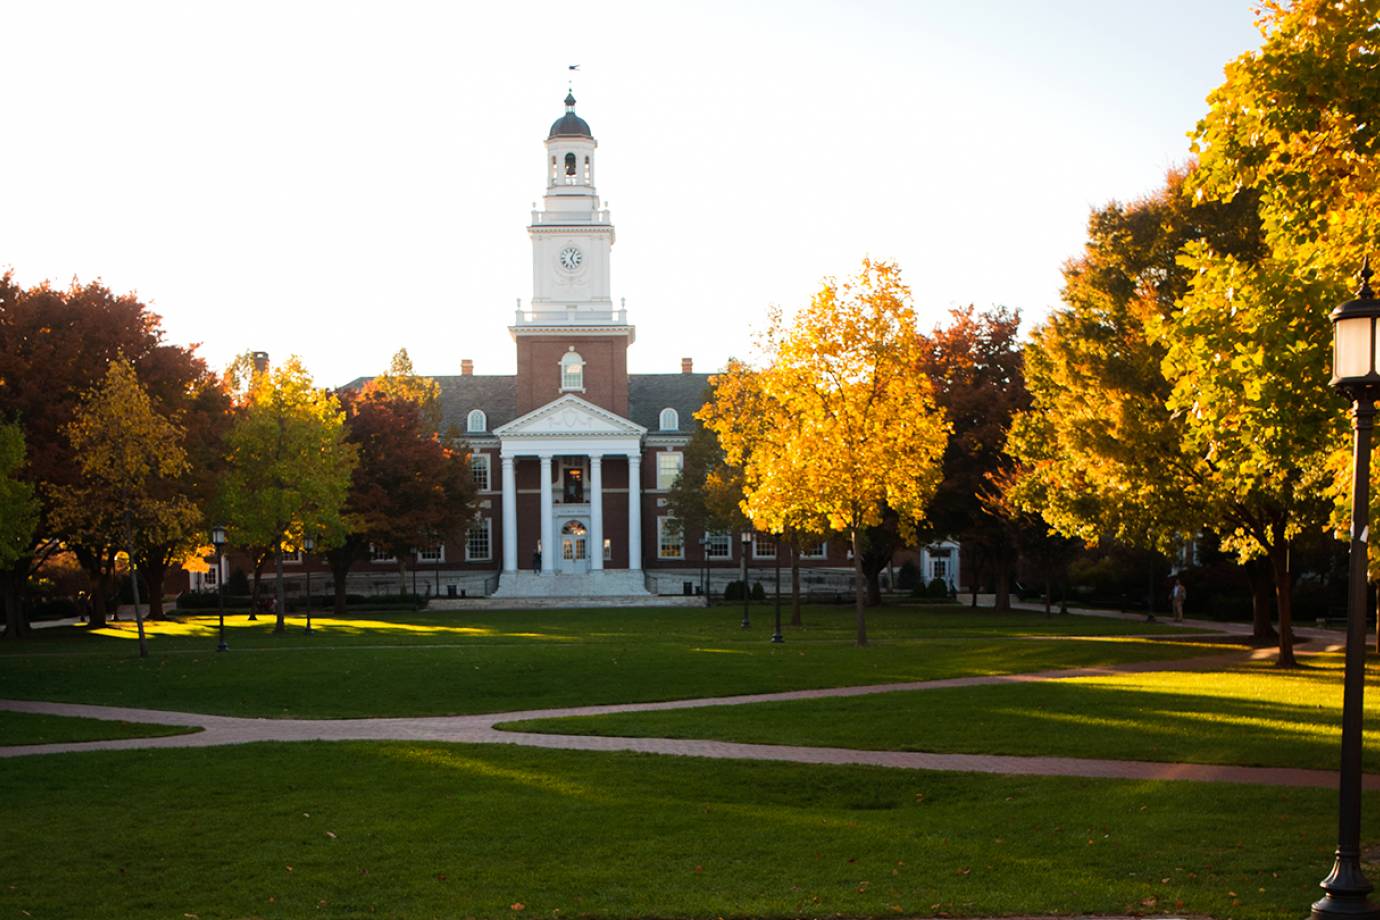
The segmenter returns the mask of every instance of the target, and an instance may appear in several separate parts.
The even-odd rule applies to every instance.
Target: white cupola
[[[513,333],[557,326],[609,327],[631,336],[624,309],[614,309],[610,286],[610,254],[615,236],[608,209],[602,206],[595,187],[595,154],[598,145],[587,122],[576,113],[573,92],[564,98],[565,113],[551,125],[545,143],[544,171],[546,188],[541,208],[533,211],[528,231],[533,245],[533,289],[529,310],[518,309]]]

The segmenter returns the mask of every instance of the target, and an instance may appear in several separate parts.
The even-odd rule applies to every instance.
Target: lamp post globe
[[[1351,401],[1354,442],[1348,597],[1341,754],[1339,776],[1339,830],[1334,865],[1329,875],[1320,883],[1326,895],[1312,905],[1311,920],[1380,920],[1380,909],[1368,897],[1373,888],[1361,869],[1362,745],[1363,696],[1366,643],[1369,492],[1371,448],[1376,396],[1380,393],[1380,374],[1377,370],[1377,323],[1380,319],[1380,300],[1376,299],[1370,285],[1372,274],[1367,256],[1360,274],[1360,284],[1355,298],[1335,308],[1331,314],[1334,330],[1334,353],[1332,386]]]
[[[211,540],[215,550],[216,560],[216,578],[219,614],[219,626],[218,630],[219,638],[217,652],[225,652],[229,650],[225,637],[224,620],[223,570],[222,559],[223,549],[227,541],[226,530],[222,525],[215,525],[211,531]]]

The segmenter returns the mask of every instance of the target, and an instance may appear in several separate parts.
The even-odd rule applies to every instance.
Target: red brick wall
[[[517,412],[519,417],[562,396],[560,385],[560,360],[573,347],[584,361],[584,392],[575,392],[581,398],[624,417],[628,414],[628,382],[626,358],[627,340],[625,336],[592,336],[588,337],[548,336],[518,336],[517,345]]]

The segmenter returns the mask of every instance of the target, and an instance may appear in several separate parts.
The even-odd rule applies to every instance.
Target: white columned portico
[[[628,535],[629,570],[638,570],[642,569],[641,548],[641,514],[640,483],[641,455],[629,453],[628,458]]]
[[[513,456],[502,455],[501,462],[502,516],[503,540],[503,571],[514,572],[518,571],[517,544],[517,533],[516,484]]]
[[[601,571],[604,567],[603,547],[604,543],[603,509],[602,500],[602,455],[592,454],[589,456],[590,474],[590,525],[589,530],[591,546],[589,548],[590,567],[592,571]]]
[[[551,478],[552,468],[552,454],[541,454],[540,459],[541,568],[542,574],[550,574],[554,572],[556,545],[553,533],[553,495]]]

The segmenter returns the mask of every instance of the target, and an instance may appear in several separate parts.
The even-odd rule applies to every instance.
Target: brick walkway
[[[197,747],[269,741],[393,740],[517,745],[570,750],[641,752],[677,756],[873,766],[1015,775],[1064,776],[1142,780],[1180,780],[1296,786],[1332,787],[1338,782],[1335,771],[1102,760],[1078,758],[896,752],[656,738],[625,738],[542,734],[494,729],[494,725],[540,718],[637,712],[865,695],[891,692],[1055,680],[1086,676],[1177,670],[1212,670],[1241,660],[1239,653],[1173,662],[1143,662],[1114,667],[1072,669],[1019,674],[669,701],[444,717],[314,720],[241,718],[155,710],[32,701],[0,700],[1,710],[196,727],[202,731],[183,735],[60,744],[0,747],[0,758],[86,751]],[[1366,776],[1366,789],[1380,789],[1380,776]]]

